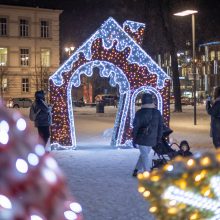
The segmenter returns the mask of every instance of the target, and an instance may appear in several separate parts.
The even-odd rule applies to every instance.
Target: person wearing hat
[[[140,153],[140,155],[136,164],[135,168],[133,172],[133,176],[136,177],[139,171],[140,172],[149,171],[149,165],[148,167],[149,160],[148,156],[152,147],[156,145],[161,142],[163,126],[163,122],[161,114],[159,110],[155,108],[155,104],[154,104],[152,95],[148,93],[144,93],[142,96],[142,104],[141,109],[136,112],[133,123],[133,143],[134,147],[139,149]]]
[[[212,138],[213,143],[216,149],[220,149],[220,86],[214,88],[214,101],[215,102],[211,103],[211,99],[209,97],[208,100],[206,102],[206,107],[207,113],[211,116],[210,133],[210,134]]]
[[[35,100],[31,107],[35,113],[35,116],[33,120],[35,125],[36,128],[37,126],[39,136],[40,136],[43,142],[43,143],[45,147],[50,137],[50,127],[52,118],[51,116],[52,106],[48,105],[45,101],[45,96],[44,91],[40,90],[35,92]]]

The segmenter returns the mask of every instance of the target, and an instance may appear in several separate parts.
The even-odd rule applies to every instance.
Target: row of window
[[[19,24],[19,31],[20,37],[29,37],[30,35],[30,23],[28,19],[20,19]],[[40,23],[40,37],[43,38],[49,38],[49,30],[50,26],[49,25],[49,21],[45,20],[41,20]],[[0,17],[0,36],[8,36],[8,18],[6,17]]]
[[[22,78],[21,81],[21,86],[22,92],[27,93],[30,91],[29,78]],[[5,92],[7,91],[8,87],[8,79],[4,77],[2,80],[2,91]]]
[[[26,93],[30,92],[30,82],[29,78],[22,78],[21,81],[21,89],[22,93]],[[3,76],[2,83],[2,91],[5,92],[8,90],[8,79],[4,77]],[[48,86],[48,79],[44,79],[43,82],[44,89],[47,90]]]
[[[30,64],[30,49],[26,48],[21,48],[20,51],[20,65],[23,67],[28,67]],[[40,54],[40,58],[41,66],[48,67],[50,66],[50,49],[42,48],[41,47]],[[8,52],[8,48],[0,48],[0,66],[7,66]]]

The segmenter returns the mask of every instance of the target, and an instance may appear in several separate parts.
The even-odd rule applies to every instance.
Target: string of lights
[[[220,181],[220,174],[219,170],[220,166],[220,151],[214,152],[206,152],[197,154],[192,157],[181,157],[179,156],[174,159],[161,168],[153,171],[151,173],[147,172],[138,175],[139,183],[138,190],[149,203],[150,204],[149,211],[155,215],[156,219],[167,220],[184,219],[195,220],[199,219],[210,220],[215,220],[220,219],[220,211],[219,207],[220,195],[219,187]]]
[[[141,23],[127,21],[123,24],[126,29],[124,31],[113,18],[109,18],[74,54],[50,77],[50,85],[51,103],[54,104],[53,113],[53,121],[51,139],[52,144],[55,149],[64,148],[76,148],[76,138],[71,93],[72,87],[79,87],[81,84],[81,76],[84,75],[88,77],[92,76],[94,66],[100,69],[100,77],[109,77],[110,86],[119,86],[120,99],[119,100],[119,106],[116,118],[111,144],[115,146],[121,146],[130,145],[132,138],[131,136],[135,105],[135,100],[138,94],[144,91],[150,92],[156,95],[158,102],[158,107],[163,114],[167,125],[169,121],[169,77],[147,54],[138,44],[137,40],[142,38],[133,38],[127,33],[132,32],[132,36],[143,36],[143,31],[144,25]]]

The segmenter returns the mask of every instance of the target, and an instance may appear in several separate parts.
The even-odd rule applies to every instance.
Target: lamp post
[[[74,50],[76,48],[73,46],[69,46],[71,47],[65,47],[65,52],[69,53],[68,54],[69,57]]]
[[[193,78],[194,86],[193,84],[194,101],[194,125],[198,124],[197,123],[196,110],[196,71],[195,62],[196,58],[195,49],[195,14],[199,12],[195,10],[187,10],[173,14],[176,16],[186,16],[191,15],[192,19],[192,66]]]

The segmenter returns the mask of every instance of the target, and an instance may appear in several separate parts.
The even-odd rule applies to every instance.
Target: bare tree
[[[48,93],[49,79],[50,74],[49,69],[49,68],[42,65],[36,68],[36,72],[35,79],[34,78],[36,85],[36,91],[38,90],[42,90],[46,92],[47,95]],[[47,96],[47,102],[48,100],[48,95]]]

